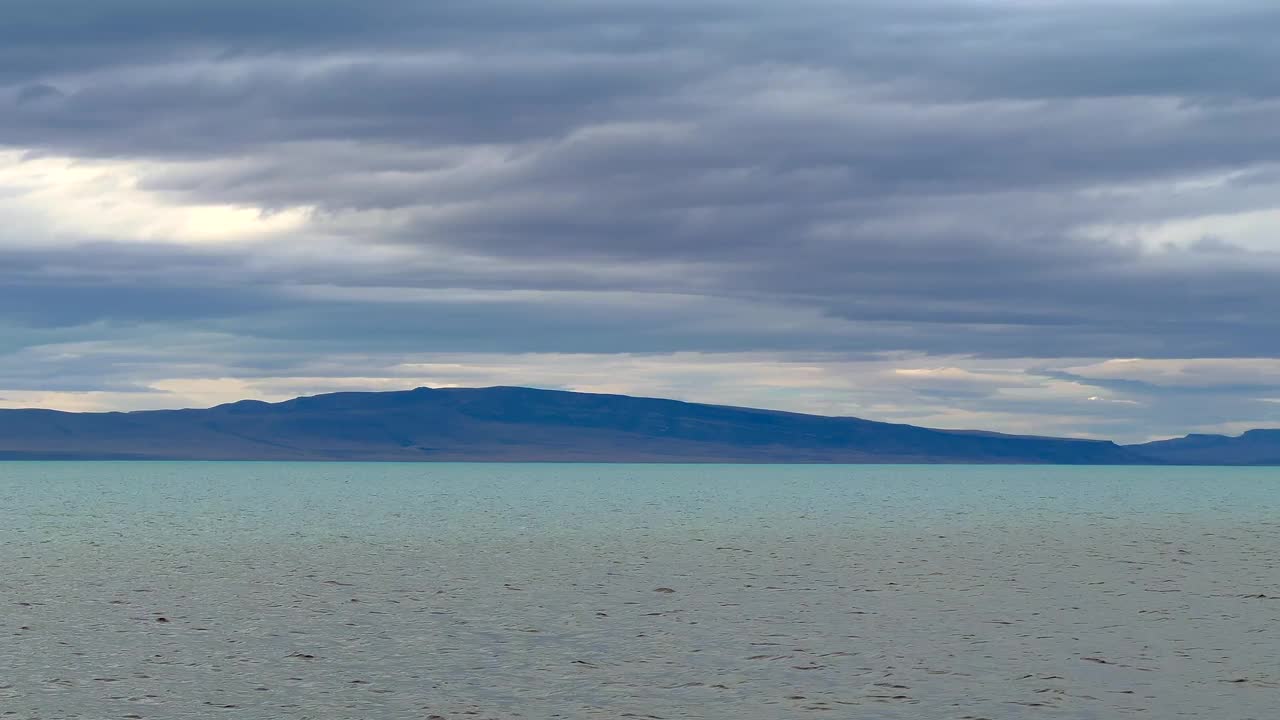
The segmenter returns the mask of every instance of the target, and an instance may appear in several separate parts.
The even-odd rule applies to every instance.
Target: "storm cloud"
[[[357,387],[497,383],[622,391],[949,425],[1137,439],[1205,429],[1234,430],[1280,422],[1280,376],[1255,372],[1242,382],[1231,373],[1280,363],[1280,78],[1265,70],[1280,63],[1280,8],[1269,2],[1036,2],[960,0],[772,3],[703,1],[451,2],[55,0],[6,10],[0,28],[0,390],[5,405],[132,408]],[[1206,364],[1227,370],[1173,386],[1152,375]]]

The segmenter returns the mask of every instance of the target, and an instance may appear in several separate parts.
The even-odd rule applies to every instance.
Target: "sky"
[[[658,396],[930,425],[1132,441],[1280,425],[1280,80],[1280,5],[1271,0],[555,0],[46,0],[6,5],[0,25],[0,407],[114,410],[207,406],[248,397],[270,400],[337,390],[513,385]]]

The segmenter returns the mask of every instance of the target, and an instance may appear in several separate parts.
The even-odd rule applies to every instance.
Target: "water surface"
[[[1280,702],[1280,566],[1280,480],[1273,469],[878,466],[443,465],[234,463],[0,463],[0,546],[6,551],[0,594],[0,717],[35,718],[524,718],[1116,718],[1271,718]]]

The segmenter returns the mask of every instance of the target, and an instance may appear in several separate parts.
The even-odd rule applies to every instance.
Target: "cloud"
[[[568,3],[242,0],[195,2],[53,0],[8,11],[0,33],[0,294],[0,393],[90,393],[109,406],[275,391],[253,379],[268,371],[279,387],[384,387],[409,379],[392,368],[458,355],[483,364],[492,380],[520,384],[551,376],[538,358],[556,358],[580,372],[618,356],[617,387],[705,399],[839,409],[890,419],[1129,436],[1270,420],[1276,380],[1251,364],[1280,358],[1280,201],[1280,80],[1256,69],[1276,65],[1280,12],[1272,2],[974,2],[967,0],[766,3],[573,0]],[[625,359],[642,356],[697,359],[699,382],[680,386]],[[799,400],[786,375],[820,356],[822,383]],[[296,379],[313,357],[353,357],[316,386]],[[1106,364],[1127,357],[1148,358],[1138,374]],[[772,358],[768,367],[734,362],[745,354]],[[876,363],[902,357],[917,359],[891,371]],[[875,382],[843,383],[834,367]]]
[[[139,187],[139,177],[148,172],[147,166],[120,162],[88,161],[49,156],[31,157],[16,151],[0,151],[0,211],[8,222],[8,245],[47,247],[54,244],[79,244],[87,237],[109,237],[116,241],[143,241],[183,244],[228,242],[244,243],[300,229],[306,219],[305,209],[295,208],[280,212],[264,212],[264,208],[218,203],[175,203]]]
[[[1138,388],[1157,388],[1192,392],[1225,388],[1248,390],[1264,387],[1280,386],[1280,359],[1271,358],[1159,359],[1126,358],[1069,368],[1062,375],[1097,382],[1112,382]]]

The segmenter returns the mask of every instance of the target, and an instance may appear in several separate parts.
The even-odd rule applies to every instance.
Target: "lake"
[[[1280,472],[1274,469],[998,466],[808,466],[203,463],[0,463],[0,608],[0,718],[312,718],[366,720],[417,718],[912,718],[1271,718],[1280,699]]]

